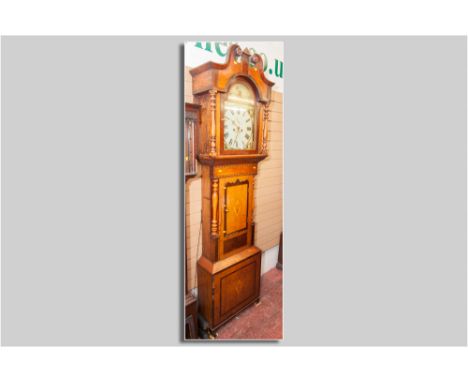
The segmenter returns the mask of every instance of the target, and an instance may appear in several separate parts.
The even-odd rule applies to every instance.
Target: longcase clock
[[[261,249],[254,245],[254,184],[258,163],[267,157],[267,142],[269,105],[273,83],[265,77],[261,56],[242,49],[236,44],[229,48],[225,64],[208,62],[191,70],[194,101],[201,106],[201,122],[199,132],[198,160],[201,166],[202,184],[202,254],[197,264],[199,311],[203,328],[212,333],[220,326],[260,298]]]

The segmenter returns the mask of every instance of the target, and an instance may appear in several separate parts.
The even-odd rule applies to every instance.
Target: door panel
[[[221,296],[220,313],[221,317],[231,314],[237,308],[247,301],[251,300],[255,296],[256,288],[256,276],[257,270],[255,261],[245,265],[238,270],[220,279],[220,292]]]
[[[255,301],[260,296],[260,280],[261,258],[261,252],[259,252],[235,265],[224,270],[214,276],[214,294],[213,298],[214,310],[214,314],[213,318],[215,327],[223,323],[248,305]]]
[[[248,227],[248,210],[249,188],[248,180],[243,182],[229,183],[226,184],[225,193],[225,236],[245,229]]]

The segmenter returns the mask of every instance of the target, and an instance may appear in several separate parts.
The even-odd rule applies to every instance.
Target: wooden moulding
[[[257,163],[261,161],[267,157],[267,154],[236,155],[211,156],[204,154],[199,154],[198,159],[201,164],[209,166],[222,165],[234,164],[245,163]]]
[[[229,177],[245,175],[257,175],[257,165],[254,163],[245,164],[233,166],[228,165],[220,166],[214,166],[212,170],[213,175],[219,178],[224,177]]]
[[[212,262],[205,257],[202,256],[198,261],[198,266],[205,270],[210,274],[213,275],[220,272],[225,270],[232,266],[237,264],[254,255],[261,253],[260,249],[254,246],[233,253],[228,257],[220,261]]]

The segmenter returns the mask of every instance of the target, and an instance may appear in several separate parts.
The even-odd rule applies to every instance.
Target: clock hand
[[[236,134],[237,132],[236,137],[235,141],[236,139],[237,141],[237,138],[240,132],[240,126],[238,124],[234,123],[234,124],[236,128]]]

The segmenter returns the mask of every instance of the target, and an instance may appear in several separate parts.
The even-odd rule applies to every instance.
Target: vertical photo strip
[[[284,48],[282,42],[270,41],[227,42],[223,41],[190,41],[184,45],[184,171],[185,189],[185,277],[184,300],[185,340],[219,341],[223,340],[278,341],[283,339],[283,113],[284,87]]]

